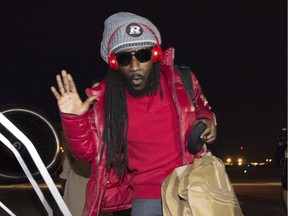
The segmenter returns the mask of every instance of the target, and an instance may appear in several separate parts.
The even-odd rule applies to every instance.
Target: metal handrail
[[[32,143],[15,125],[0,112],[0,123],[16,137],[20,140],[27,149],[40,173],[48,187],[59,208],[64,216],[72,216],[68,208],[59,192],[50,175],[39,155],[35,147]],[[11,143],[0,133],[0,139],[15,155],[25,173],[33,187],[39,198],[43,204],[49,215],[53,215],[53,212],[47,201],[45,200],[44,196],[39,188],[38,184],[35,185],[35,181],[27,167],[24,161],[19,153]]]

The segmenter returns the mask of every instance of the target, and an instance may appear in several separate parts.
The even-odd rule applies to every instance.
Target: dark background
[[[99,53],[104,21],[108,16],[120,11],[129,11],[148,18],[157,26],[162,36],[162,46],[164,50],[172,45],[176,50],[175,60],[177,64],[185,64],[191,66],[194,72],[200,81],[205,94],[218,119],[218,138],[215,144],[211,147],[215,155],[222,157],[233,156],[244,154],[249,161],[258,161],[273,158],[280,129],[287,125],[287,2],[283,0],[182,0],[144,1],[60,0],[40,1],[0,0],[0,106],[5,106],[11,104],[28,105],[39,109],[52,121],[58,123],[59,117],[56,102],[50,90],[50,86],[56,84],[55,76],[62,69],[66,69],[73,75],[82,98],[85,99],[85,88],[90,86],[94,79],[104,75],[106,71],[106,66]],[[239,146],[244,146],[244,151],[239,151]]]

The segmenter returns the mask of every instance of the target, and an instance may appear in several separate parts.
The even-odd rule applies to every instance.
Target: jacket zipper
[[[185,148],[184,141],[181,134],[182,134],[181,132],[181,128],[180,128],[182,124],[181,125],[182,119],[180,114],[181,112],[179,111],[181,111],[179,107],[177,101],[178,103],[178,100],[175,88],[175,79],[173,63],[172,63],[171,67],[172,77],[172,89],[173,95],[172,95],[175,101],[175,103],[174,103],[176,108],[179,119],[179,126],[178,124],[179,130],[179,134],[181,147],[182,159],[182,165],[184,165],[185,155]],[[173,51],[173,57],[174,55],[174,49]]]

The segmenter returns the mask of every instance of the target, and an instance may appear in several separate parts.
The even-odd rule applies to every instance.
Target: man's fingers
[[[77,93],[77,90],[72,77],[70,74],[68,74],[66,70],[62,70],[61,73],[61,75],[56,75],[56,79],[60,94],[63,95],[70,92]]]
[[[97,100],[97,96],[93,95],[95,96],[92,96],[88,97],[84,103],[89,106],[96,100]]]
[[[70,92],[70,88],[67,76],[67,72],[64,70],[61,71],[62,77],[62,78],[64,86],[64,91],[65,89],[64,93],[69,93]]]
[[[74,93],[77,93],[77,89],[73,79],[71,75],[69,74],[67,74],[67,78],[70,91]]]
[[[61,96],[58,92],[54,86],[53,87],[52,85],[51,90],[57,100],[58,100],[62,97]]]
[[[65,94],[65,89],[64,89],[62,80],[60,75],[56,75],[56,79],[60,94],[63,95]]]
[[[217,137],[213,134],[210,134],[206,136],[206,140],[204,140],[208,143],[212,143],[216,138]]]
[[[204,141],[209,144],[215,141],[216,137],[216,127],[210,124],[211,125],[207,127],[201,135],[200,139],[201,138]]]
[[[209,135],[210,131],[210,129],[208,126],[202,133],[200,137],[201,139],[206,140],[208,135]]]

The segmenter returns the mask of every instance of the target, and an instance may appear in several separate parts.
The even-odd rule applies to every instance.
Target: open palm
[[[65,113],[73,114],[77,115],[81,115],[87,112],[90,106],[92,101],[96,99],[96,96],[92,96],[87,98],[85,102],[82,102],[77,91],[75,84],[71,75],[69,74],[64,70],[61,71],[61,76],[59,75],[56,76],[57,86],[58,84],[59,93],[57,90],[53,85],[51,88],[51,90],[57,100],[58,105],[60,112]]]

